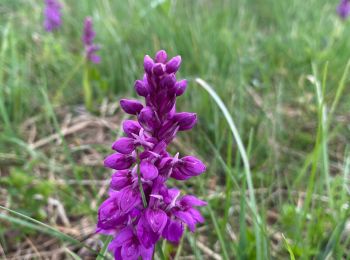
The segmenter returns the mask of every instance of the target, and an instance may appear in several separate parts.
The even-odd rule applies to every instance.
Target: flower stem
[[[140,169],[140,164],[139,153],[137,149],[136,151],[136,155],[137,159],[136,157],[137,163],[137,170],[138,180],[139,188],[141,195],[144,208],[148,207],[147,206],[147,203],[145,195],[142,184],[141,180]]]

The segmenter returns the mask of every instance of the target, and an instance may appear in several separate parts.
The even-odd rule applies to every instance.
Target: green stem
[[[156,245],[157,250],[159,254],[159,256],[161,260],[165,260],[166,259],[162,249],[161,243],[158,242]]]
[[[139,188],[141,195],[144,208],[148,207],[147,206],[147,203],[145,195],[142,184],[141,180],[140,169],[140,164],[139,153],[137,149],[136,151],[137,163],[137,170],[138,180]]]

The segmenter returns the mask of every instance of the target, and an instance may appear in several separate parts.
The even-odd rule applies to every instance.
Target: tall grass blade
[[[254,227],[256,242],[256,253],[257,259],[263,259],[262,254],[262,250],[261,246],[262,240],[262,236],[260,231],[261,219],[259,215],[254,192],[254,188],[252,180],[249,162],[247,154],[244,146],[241,139],[234,122],[230,114],[225,105],[221,99],[210,85],[200,78],[196,78],[196,82],[207,91],[217,104],[221,110],[230,128],[237,145],[243,161],[244,167],[248,188],[249,195],[250,199],[249,202],[254,215],[255,216]]]
[[[283,239],[285,246],[288,251],[290,258],[290,260],[295,260],[295,256],[292,249],[289,244],[284,235],[282,234]]]
[[[55,237],[63,241],[66,241],[76,245],[82,246],[86,248],[95,254],[99,255],[99,253],[95,251],[95,250],[76,239],[64,233],[63,233],[52,227],[33,218],[27,216],[23,214],[0,205],[0,209],[2,209],[11,213],[21,218],[16,218],[11,216],[0,213],[0,219],[6,220],[12,223],[18,224],[47,234]],[[29,221],[25,221],[23,219],[28,220]]]

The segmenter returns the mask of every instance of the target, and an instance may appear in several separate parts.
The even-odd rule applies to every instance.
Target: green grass
[[[98,181],[108,180],[110,173],[102,167],[102,158],[109,153],[110,144],[120,132],[119,128],[123,115],[113,107],[121,97],[134,96],[133,82],[142,76],[142,61],[145,54],[153,55],[158,49],[165,49],[172,55],[181,54],[183,61],[179,76],[190,80],[186,94],[179,99],[179,110],[198,112],[199,123],[193,131],[179,135],[179,145],[171,148],[185,154],[194,153],[204,159],[208,167],[207,173],[186,183],[171,182],[186,192],[196,194],[210,203],[202,210],[207,222],[194,234],[187,232],[177,255],[175,246],[163,245],[164,250],[178,256],[192,255],[198,259],[211,255],[202,245],[224,259],[324,259],[350,258],[350,240],[346,227],[349,216],[349,108],[350,21],[341,21],[335,14],[336,1],[317,0],[301,1],[254,0],[186,1],[182,0],[134,1],[91,0],[81,1],[64,1],[64,24],[60,30],[52,34],[44,32],[42,26],[42,2],[33,0],[1,0],[0,8],[0,205],[17,213],[2,210],[0,223],[0,258],[11,256],[29,240],[40,247],[41,236],[53,237],[67,249],[62,254],[67,257],[84,259],[83,246],[91,247],[91,241],[81,234],[67,234],[85,220],[90,223],[92,232],[98,206],[109,192]],[[85,16],[93,16],[102,60],[100,65],[86,67],[82,60],[81,30]],[[106,120],[111,124],[106,128],[93,125],[65,136],[66,126],[77,124],[87,117],[91,120]],[[64,226],[56,211],[49,210],[48,198],[54,198],[61,203],[72,226],[61,230]],[[106,252],[98,241],[110,241],[103,237],[93,236],[94,250],[102,259]],[[36,149],[32,144],[56,133],[58,138]],[[209,95],[196,81],[199,77],[211,86]],[[48,252],[52,247],[39,249]]]

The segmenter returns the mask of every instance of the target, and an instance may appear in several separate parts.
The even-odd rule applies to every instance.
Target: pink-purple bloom
[[[96,33],[93,28],[93,22],[91,17],[87,17],[84,22],[84,26],[82,38],[83,45],[84,43],[86,59],[89,60],[94,63],[99,63],[100,61],[100,57],[96,53],[100,48],[98,45],[94,44],[94,40],[96,35]]]
[[[61,17],[61,3],[57,0],[45,0],[44,19],[44,27],[46,31],[50,32],[59,28],[60,27],[62,22]]]
[[[178,132],[189,130],[194,127],[197,117],[195,113],[183,112],[176,112],[176,97],[182,95],[186,88],[187,82],[183,80],[177,81],[176,75],[181,63],[181,57],[177,56],[169,60],[165,51],[161,50],[156,55],[154,60],[146,55],[144,59],[144,68],[145,72],[143,79],[135,81],[135,89],[138,94],[146,99],[144,104],[136,100],[121,99],[120,103],[121,107],[126,113],[135,116],[137,120],[126,120],[122,123],[125,135],[113,143],[112,148],[116,152],[106,157],[104,163],[106,167],[116,170],[111,179],[109,197],[101,204],[98,214],[97,232],[115,236],[108,249],[114,253],[115,259],[152,259],[154,248],[157,241],[163,238],[172,243],[179,243],[186,225],[193,233],[197,223],[204,223],[204,218],[196,208],[207,203],[191,195],[180,196],[180,190],[168,187],[166,182],[170,178],[183,181],[203,173],[206,169],[205,165],[197,158],[193,156],[182,156],[178,153],[172,156],[167,150],[167,146],[175,137]]]
[[[346,19],[350,14],[350,0],[341,0],[337,8],[337,12],[339,16],[343,19]]]

